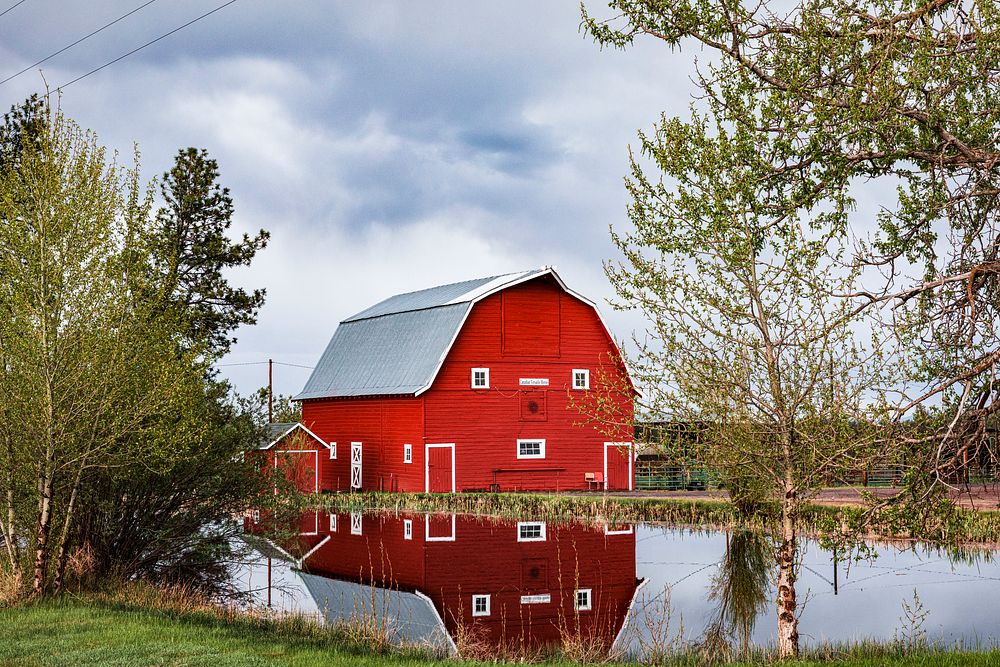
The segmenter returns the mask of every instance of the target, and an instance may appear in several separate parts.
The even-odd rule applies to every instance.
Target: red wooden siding
[[[598,368],[613,374],[614,368],[609,362],[617,353],[594,308],[565,293],[553,279],[545,277],[507,289],[476,304],[431,389],[423,395],[426,402],[425,442],[456,442],[457,489],[487,489],[496,483],[501,490],[522,489],[586,489],[585,473],[604,473],[604,442],[632,440],[626,426],[620,433],[604,434],[592,428],[576,425],[584,420],[577,409],[570,405],[570,396],[580,397],[583,393],[570,389],[573,368],[590,369],[592,390],[597,390]],[[530,317],[541,317],[546,334],[558,335],[554,343],[543,343],[542,353],[556,351],[558,356],[512,356],[503,352],[507,349],[508,322],[520,311],[532,311]],[[545,439],[544,459],[517,459],[517,439]],[[474,367],[490,368],[490,389],[470,390],[470,369]],[[548,387],[521,387],[520,378],[549,379]],[[502,330],[504,338],[502,346],[497,333]],[[623,405],[623,412],[631,411],[631,405]]]
[[[393,398],[348,398],[303,401],[303,423],[328,443],[337,442],[337,459],[321,461],[321,487],[325,490],[348,490],[350,486],[350,455],[352,442],[361,442],[363,455],[362,476],[363,490],[424,491],[423,420],[423,398],[398,397]],[[412,444],[413,463],[404,463],[404,444]]]
[[[610,434],[580,424],[585,419],[571,402],[586,395],[571,388],[573,369],[589,369],[591,391],[600,391],[601,370],[617,385],[629,382],[620,368],[617,350],[594,308],[565,292],[553,276],[545,275],[500,291],[475,304],[430,389],[419,396],[312,399],[303,401],[303,423],[327,442],[337,442],[337,459],[320,461],[320,485],[323,490],[349,490],[351,442],[363,442],[363,490],[451,491],[449,449],[426,449],[427,445],[454,443],[455,489],[587,489],[587,474],[604,475],[606,442],[627,442],[633,438],[627,425]],[[545,439],[545,458],[518,459],[517,439]],[[489,368],[489,389],[471,389],[471,368]],[[629,489],[628,467],[615,469],[614,483]],[[622,415],[631,417],[631,398],[618,398]],[[520,378],[547,379],[547,386],[520,385]],[[412,464],[403,463],[404,444],[412,444]]]
[[[504,291],[498,295],[501,305],[502,355],[507,356],[538,357],[558,357],[560,353],[560,298],[562,291],[552,279],[538,279]]]
[[[453,636],[460,626],[475,627],[484,640],[497,644],[538,646],[557,642],[564,633],[577,634],[608,647],[622,626],[637,585],[634,533],[606,535],[603,531],[579,525],[546,525],[546,540],[534,542],[519,542],[517,523],[484,521],[479,517],[447,515],[418,515],[387,517],[363,516],[361,535],[350,533],[351,515],[341,514],[337,520],[338,531],[321,530],[321,537],[331,537],[303,563],[303,570],[319,575],[407,591],[418,591],[428,596]],[[472,616],[472,595],[491,595],[490,616]],[[577,589],[591,589],[591,610],[576,610],[574,604]],[[522,595],[550,595],[549,602],[532,604],[522,603]],[[412,539],[404,539],[404,521],[412,522]]]

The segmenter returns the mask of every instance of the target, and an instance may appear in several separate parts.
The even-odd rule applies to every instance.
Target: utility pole
[[[273,422],[273,360],[268,358],[268,422],[269,424]]]

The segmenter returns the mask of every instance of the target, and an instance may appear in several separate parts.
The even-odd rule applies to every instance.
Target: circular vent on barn
[[[527,404],[528,411],[532,414],[537,414],[539,410],[539,406],[537,401],[533,400],[529,400]]]

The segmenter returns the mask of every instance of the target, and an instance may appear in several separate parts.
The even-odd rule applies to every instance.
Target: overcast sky
[[[222,183],[231,189],[235,204],[235,232],[269,229],[272,241],[252,267],[232,276],[241,285],[267,287],[268,297],[256,327],[242,329],[227,364],[276,360],[312,367],[340,320],[394,293],[552,264],[570,286],[602,303],[611,295],[601,263],[614,255],[607,227],[625,224],[627,152],[639,129],[651,127],[661,112],[684,114],[691,98],[692,55],[646,41],[627,52],[602,51],[580,31],[577,0],[542,2],[353,2],[240,0],[200,22],[64,89],[62,109],[111,147],[127,153],[138,143],[145,177],[161,175],[181,146],[205,147],[220,165]],[[57,87],[222,4],[224,0],[159,0],[60,56],[0,87],[4,109],[45,86]],[[147,0],[28,0],[0,17],[0,58],[4,79],[140,5]],[[265,366],[227,366],[222,369],[242,393],[266,383]],[[274,374],[277,392],[299,392],[309,371],[280,365]],[[628,337],[642,319],[601,307],[616,337]]]

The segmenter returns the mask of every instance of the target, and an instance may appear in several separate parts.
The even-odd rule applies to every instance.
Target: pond
[[[425,644],[450,653],[469,643],[530,650],[574,639],[601,650],[639,658],[686,643],[721,639],[733,645],[772,646],[776,640],[774,562],[768,540],[749,532],[696,531],[654,524],[600,526],[500,520],[453,514],[330,514],[310,512],[280,538],[264,539],[262,524],[246,520],[246,539],[255,556],[235,574],[236,585],[251,594],[255,604],[320,616],[328,622],[366,622],[384,631],[392,641]],[[931,643],[993,645],[1000,634],[1000,616],[994,611],[1000,593],[1000,566],[989,550],[956,555],[920,543],[872,544],[878,558],[853,561],[826,550],[806,539],[799,571],[800,631],[803,646],[873,639],[887,641],[922,632]]]

